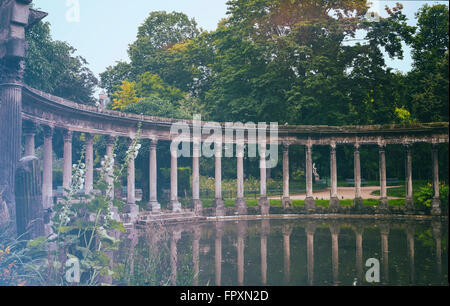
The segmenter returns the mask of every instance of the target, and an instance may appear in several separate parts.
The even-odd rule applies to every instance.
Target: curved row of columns
[[[237,282],[240,286],[245,284],[245,244],[247,233],[247,221],[237,221],[237,242],[236,246],[237,264]],[[390,225],[382,223],[378,225],[380,233],[381,260],[380,275],[382,284],[389,284],[389,245]],[[304,230],[306,235],[307,279],[308,285],[314,285],[314,242],[315,235],[318,224],[313,221],[306,223]],[[214,259],[215,273],[215,286],[222,286],[222,264],[223,260],[222,243],[224,232],[224,222],[217,222],[214,241],[215,249]],[[260,229],[261,283],[266,286],[268,281],[267,274],[268,264],[267,257],[268,237],[270,233],[270,220],[262,220]],[[330,223],[329,228],[331,236],[332,276],[334,285],[339,285],[339,245],[340,225],[336,223]],[[363,240],[364,226],[358,224],[353,227],[356,244],[356,279],[358,284],[363,283],[365,278],[363,255]],[[286,284],[291,282],[291,245],[290,238],[294,228],[290,225],[282,225],[284,280]],[[404,229],[406,236],[409,264],[409,284],[415,284],[415,228],[413,224],[405,224]],[[435,245],[436,281],[439,284],[442,270],[441,223],[433,222],[432,226]],[[172,276],[171,283],[176,286],[177,268],[177,244],[181,237],[182,230],[178,228],[172,232],[170,243]],[[195,276],[198,275],[200,263],[199,250],[200,246],[201,232],[200,226],[196,226],[194,233],[192,247]],[[198,277],[193,284],[198,286]]]
[[[44,208],[50,208],[52,201],[52,149],[53,127],[44,126],[44,135],[43,184]],[[149,166],[149,180],[150,200],[146,209],[158,214],[161,210],[161,206],[158,201],[157,188],[157,140],[150,140]],[[235,205],[238,214],[243,215],[247,214],[244,185],[244,145],[239,143],[236,147],[237,173],[237,196]],[[215,145],[215,198],[216,216],[225,216],[225,208],[222,193],[222,146]],[[195,213],[202,214],[202,203],[200,199],[199,169],[200,143],[194,143],[192,162],[192,195]],[[309,210],[315,210],[315,203],[313,189],[313,166],[312,162],[313,146],[310,142],[305,146],[306,166],[306,192],[305,207]],[[181,204],[178,199],[178,158],[176,149],[171,149],[170,196],[170,207],[173,212],[178,212],[182,210]],[[270,203],[267,197],[266,162],[266,147],[260,146],[260,197],[258,202],[262,215],[269,215]],[[333,140],[330,144],[330,176],[331,180],[330,199],[330,208],[336,210],[340,207],[337,184],[337,171],[336,144]],[[86,168],[85,191],[89,195],[93,190],[93,166],[94,160],[93,135],[86,134],[85,151]],[[63,187],[67,188],[71,185],[72,165],[72,131],[64,131],[64,154]],[[386,174],[386,158],[385,145],[381,144],[379,148],[380,196],[380,209],[388,209]],[[432,160],[434,195],[432,206],[432,213],[437,215],[441,214],[439,195],[439,169],[437,144],[433,144],[432,151]],[[405,203],[407,210],[413,211],[412,168],[412,151],[411,144],[406,144],[405,148],[406,156],[406,198]],[[283,143],[283,191],[282,202],[283,208],[292,208],[292,202],[289,191],[289,146]],[[136,214],[137,210],[135,195],[135,168],[134,159],[130,159],[128,165],[127,203],[126,212]],[[360,146],[357,142],[354,146],[354,165],[355,203],[357,207],[362,207]],[[25,133],[25,155],[34,155],[34,137],[33,124],[28,124]],[[109,136],[107,143],[107,156],[113,156],[114,137]]]

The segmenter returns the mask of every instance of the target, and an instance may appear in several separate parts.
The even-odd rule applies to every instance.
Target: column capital
[[[306,225],[305,230],[306,234],[310,234],[314,235],[314,234],[316,230],[317,224],[313,222],[308,222]]]
[[[93,143],[93,139],[94,139],[93,135],[89,133],[85,133],[85,141],[87,144],[91,144]]]
[[[354,150],[355,152],[359,152],[361,148],[361,144],[359,142],[355,142],[357,143],[354,143]]]
[[[156,148],[158,144],[158,139],[154,138],[155,139],[150,139],[150,148]]]
[[[382,152],[380,151],[385,151],[386,149],[386,143],[384,141],[380,141],[378,144],[379,151]]]
[[[106,144],[111,146],[114,145],[115,141],[116,141],[116,137],[114,136],[109,135],[109,136],[106,137]]]
[[[380,232],[381,235],[384,235],[388,236],[390,231],[390,228],[389,224],[386,223],[382,223],[378,225]]]
[[[43,126],[44,136],[45,138],[49,138],[53,137],[54,132],[54,128],[50,126]]]
[[[290,144],[284,141],[283,141],[281,145],[282,145],[282,148],[283,152],[288,152],[289,150]]]
[[[291,235],[293,230],[293,226],[290,224],[284,224],[282,227],[282,232],[283,236],[289,236]]]
[[[73,136],[73,131],[69,130],[64,130],[63,133],[63,138],[64,142],[72,142]]]
[[[36,125],[33,121],[27,120],[26,119],[23,123],[23,127],[24,135],[35,135],[36,133]]]
[[[329,224],[329,229],[332,235],[339,235],[340,231],[340,225],[337,223],[335,223],[333,222]]]

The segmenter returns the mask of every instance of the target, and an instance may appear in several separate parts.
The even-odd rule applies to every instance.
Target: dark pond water
[[[293,219],[291,220],[270,220],[215,222],[170,226],[157,226],[130,233],[118,252],[116,261],[121,262],[128,273],[121,282],[128,285],[230,285],[283,285],[296,286],[321,285],[448,285],[448,222],[354,220],[315,220]],[[376,271],[378,261],[380,282],[368,283],[366,279],[366,272],[372,268],[371,272]],[[370,258],[372,263],[366,268],[366,263]]]

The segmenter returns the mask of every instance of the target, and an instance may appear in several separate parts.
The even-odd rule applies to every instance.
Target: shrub
[[[425,186],[420,188],[420,190],[416,198],[416,204],[420,207],[425,209],[428,210],[431,208],[433,196],[434,196],[433,188],[432,184],[428,184]],[[440,197],[441,203],[441,207],[444,211],[448,209],[448,206],[449,186],[442,182],[439,185]]]

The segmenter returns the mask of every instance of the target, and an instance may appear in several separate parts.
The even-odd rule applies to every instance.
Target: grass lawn
[[[404,185],[400,187],[388,188],[387,193],[388,197],[394,197],[405,198],[406,196],[406,189]],[[426,181],[414,181],[413,184],[413,193],[415,198],[418,193],[419,193],[420,189],[421,188],[427,186],[428,182]],[[379,196],[381,191],[377,190],[373,192],[372,191],[372,195],[376,195]]]
[[[363,201],[364,205],[369,206],[376,206],[380,203],[378,199],[367,199]],[[393,200],[389,200],[389,205],[394,206],[404,206],[404,199],[395,199]],[[247,207],[258,207],[258,199],[247,199]],[[329,207],[329,200],[316,200],[316,206],[323,207]],[[293,200],[292,202],[294,207],[301,207],[305,206],[305,200]],[[203,206],[206,208],[212,207],[214,201],[210,199],[202,200]],[[281,207],[281,200],[275,199],[270,199],[270,205],[274,207]],[[235,199],[228,199],[224,201],[226,207],[235,207]],[[340,200],[340,206],[353,206],[353,200]]]

